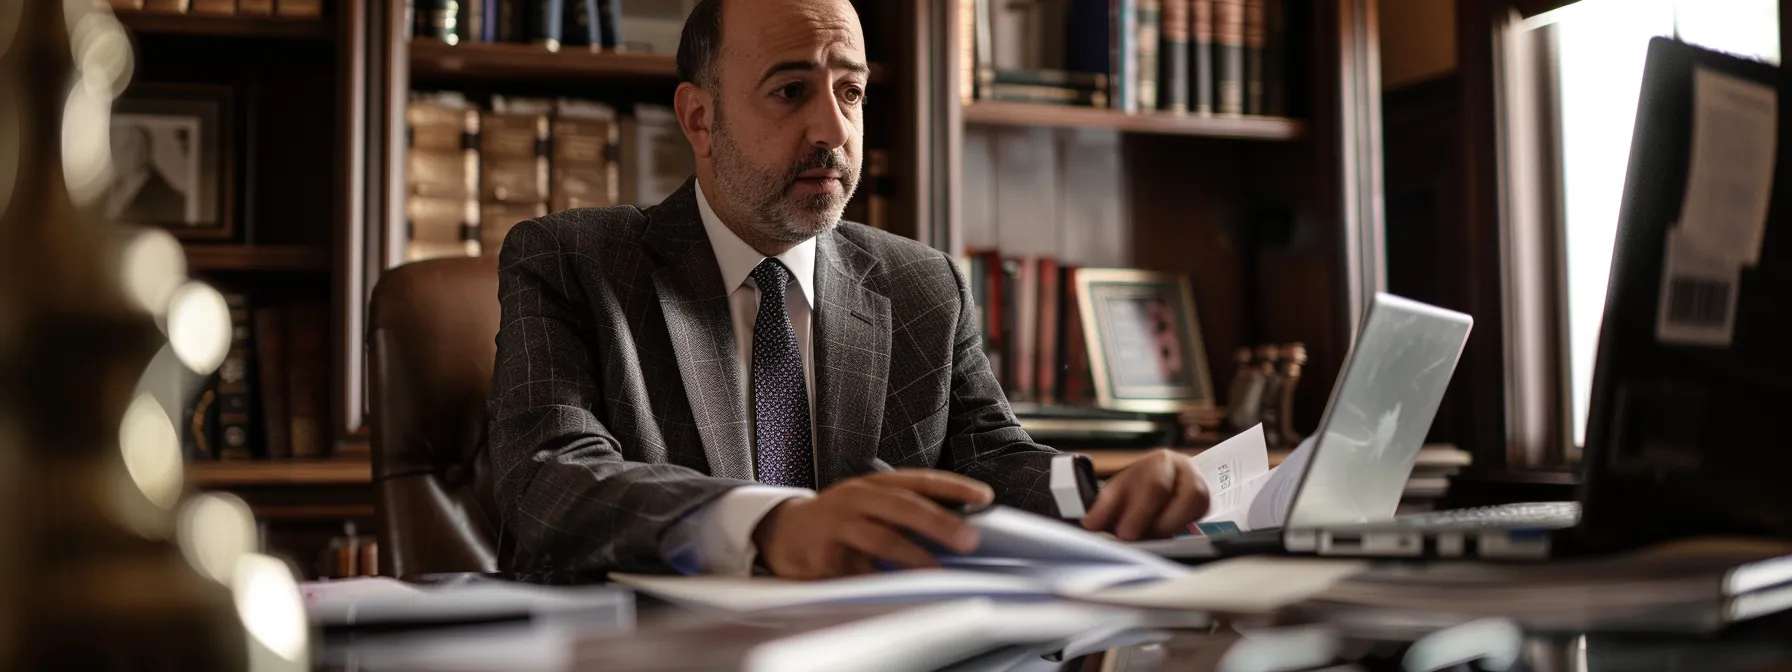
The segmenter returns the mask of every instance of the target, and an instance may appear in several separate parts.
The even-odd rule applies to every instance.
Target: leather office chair
[[[443,259],[411,263],[386,272],[376,286],[370,305],[366,344],[368,356],[373,465],[382,575],[409,576],[434,572],[496,571],[501,551],[497,538],[498,523],[483,455],[487,434],[486,398],[492,375],[500,313],[497,298],[497,261],[494,257]]]

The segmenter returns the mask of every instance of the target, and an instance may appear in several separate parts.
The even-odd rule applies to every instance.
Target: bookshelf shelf
[[[371,483],[371,462],[365,458],[340,458],[320,460],[297,460],[194,462],[188,464],[188,481],[195,486],[205,488],[223,488],[253,486],[297,486],[366,485]]]
[[[1091,128],[1111,129],[1129,133],[1268,140],[1295,140],[1303,134],[1302,123],[1293,119],[1258,117],[1204,117],[1163,113],[1130,114],[1113,110],[1045,104],[984,101],[967,104],[963,109],[963,117],[966,124]]]
[[[189,267],[195,270],[226,271],[304,271],[325,272],[331,270],[332,264],[329,250],[324,248],[298,245],[257,245],[194,244],[185,246]]]
[[[333,26],[320,17],[305,17],[177,14],[137,10],[122,10],[115,13],[118,19],[132,33],[165,35],[325,40],[333,36]]]
[[[553,53],[538,45],[501,43],[468,43],[449,45],[435,39],[417,38],[410,45],[412,75],[440,78],[489,79],[494,78],[559,79],[614,79],[671,80],[676,77],[675,58],[668,54],[597,52],[578,47],[569,47]]]

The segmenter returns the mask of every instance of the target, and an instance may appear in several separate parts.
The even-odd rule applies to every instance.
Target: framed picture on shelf
[[[1098,404],[1110,409],[1148,413],[1176,413],[1187,409],[1211,407],[1214,403],[1210,374],[1190,286],[1183,276],[1138,270],[1085,268],[1077,271],[1075,290]]]
[[[98,202],[101,214],[114,221],[166,227],[178,238],[206,240],[230,239],[236,232],[233,203],[235,186],[234,153],[237,143],[231,88],[221,86],[178,84],[141,84],[130,87],[117,101],[109,124],[113,168],[111,182]]]

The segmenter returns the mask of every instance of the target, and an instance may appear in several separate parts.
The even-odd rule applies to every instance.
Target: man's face
[[[868,75],[862,35],[854,9],[843,0],[733,0],[724,4],[721,53],[717,63],[709,157],[717,193],[727,209],[768,239],[785,244],[796,244],[835,226],[859,181],[863,127],[862,108]]]

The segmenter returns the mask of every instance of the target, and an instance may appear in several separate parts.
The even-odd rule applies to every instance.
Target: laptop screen
[[[1366,317],[1326,409],[1285,527],[1294,528],[1386,520],[1394,514],[1415,460],[1435,416],[1473,324],[1469,316],[1390,295],[1378,293]]]

